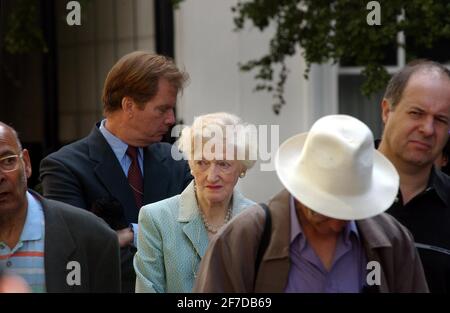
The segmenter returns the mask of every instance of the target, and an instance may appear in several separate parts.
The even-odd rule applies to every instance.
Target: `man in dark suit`
[[[113,66],[106,79],[103,92],[103,102],[105,119],[96,125],[88,136],[49,155],[41,163],[40,174],[44,195],[49,198],[62,201],[78,207],[92,211],[103,218],[117,232],[121,248],[122,266],[122,290],[126,292],[134,292],[135,276],[132,261],[135,251],[138,214],[141,206],[173,196],[182,192],[192,179],[188,165],[184,160],[175,160],[171,154],[171,145],[160,142],[163,136],[175,122],[174,111],[178,92],[181,91],[187,79],[187,74],[179,70],[170,58],[143,52],[133,52],[123,57]]]
[[[105,222],[90,212],[85,212],[65,203],[46,199],[31,190],[27,190],[27,182],[32,170],[28,151],[22,148],[16,133],[12,128],[0,122],[0,268],[14,275],[22,276],[33,292],[120,292],[120,264],[118,238]]]

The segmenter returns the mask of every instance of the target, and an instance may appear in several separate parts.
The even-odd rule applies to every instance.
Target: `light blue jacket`
[[[208,235],[200,215],[194,191],[194,185],[192,181],[181,194],[164,200],[147,205],[141,208],[139,216],[138,250],[134,258],[134,267],[137,275],[136,286],[136,292],[191,292],[201,258],[204,256],[208,243]],[[254,203],[236,190],[233,193],[232,213],[233,217]]]

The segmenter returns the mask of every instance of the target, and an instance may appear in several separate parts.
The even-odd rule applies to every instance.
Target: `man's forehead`
[[[441,93],[441,92],[445,93],[450,94],[450,78],[443,74],[436,71],[429,70],[427,71],[424,70],[413,74],[409,79],[403,91],[402,95],[402,99],[406,97],[420,95],[427,96],[431,93],[436,94],[436,92]],[[444,85],[440,82],[446,83],[447,86]]]
[[[16,153],[19,149],[15,136],[10,128],[2,125],[0,125],[0,154],[1,156],[7,154]]]
[[[448,103],[448,105],[440,107],[441,108],[433,108],[433,106],[424,105],[420,103],[416,102],[408,101],[403,101],[402,104],[403,109],[401,109],[405,111],[412,110],[418,110],[428,114],[450,118],[450,103]]]
[[[420,86],[425,87],[430,84],[431,85],[437,81],[446,82],[450,91],[450,77],[449,77],[438,69],[432,68],[427,69],[422,69],[412,74],[407,83],[404,90],[407,90],[412,84],[416,87]]]

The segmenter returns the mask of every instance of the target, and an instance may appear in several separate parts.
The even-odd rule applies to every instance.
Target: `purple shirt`
[[[337,241],[336,250],[331,269],[327,271],[321,261],[307,241],[300,224],[298,220],[293,198],[291,195],[290,200],[291,232],[290,251],[290,267],[287,285],[284,292],[330,293],[346,292],[355,293],[361,292],[366,280],[366,257],[363,249],[355,222],[351,221],[347,224]]]

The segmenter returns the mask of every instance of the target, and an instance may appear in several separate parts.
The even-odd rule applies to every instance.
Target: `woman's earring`
[[[190,170],[190,173],[193,177],[193,172],[194,171]]]
[[[244,171],[240,173],[239,176],[240,178],[244,178],[246,174],[246,172]]]

